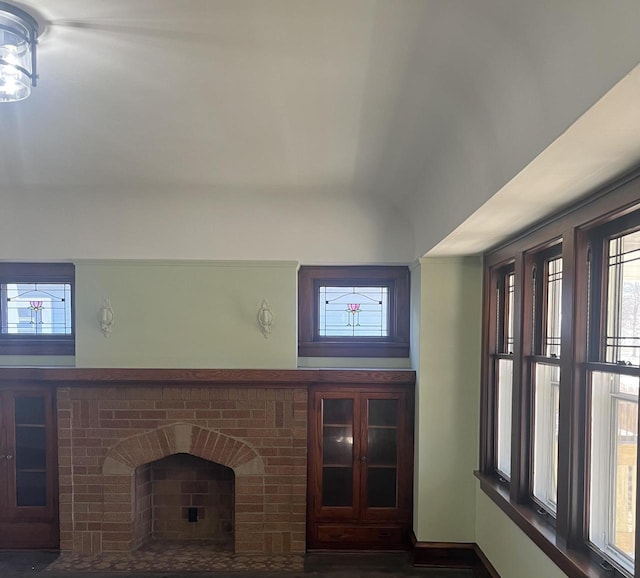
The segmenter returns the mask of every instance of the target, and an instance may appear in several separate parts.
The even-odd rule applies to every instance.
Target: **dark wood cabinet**
[[[48,388],[0,389],[0,548],[6,549],[31,548],[56,548],[59,543],[57,504],[57,460],[53,395]]]
[[[413,390],[401,388],[352,388],[324,386],[311,391],[309,425],[308,529],[308,548],[381,549],[403,548],[407,546],[411,529],[413,439]]]

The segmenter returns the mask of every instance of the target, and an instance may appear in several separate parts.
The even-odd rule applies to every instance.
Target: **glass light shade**
[[[0,1],[0,102],[12,102],[26,99],[31,93],[31,89],[35,82],[34,59],[35,41],[37,35],[37,24],[30,16],[18,9]]]

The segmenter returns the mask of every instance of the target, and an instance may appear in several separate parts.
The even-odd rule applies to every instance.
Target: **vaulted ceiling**
[[[308,262],[407,262],[430,251],[439,255],[475,253],[640,162],[640,81],[634,68],[640,61],[640,3],[636,0],[454,0],[32,0],[18,4],[36,17],[42,29],[38,57],[40,80],[29,100],[0,106],[0,194],[5,208],[0,213],[0,259],[128,257],[297,259]]]

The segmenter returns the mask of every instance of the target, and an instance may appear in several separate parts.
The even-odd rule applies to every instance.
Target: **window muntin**
[[[302,357],[409,357],[409,268],[404,266],[302,266],[298,276],[298,354]]]
[[[535,256],[532,312],[528,313],[532,318],[534,353],[547,359],[543,361],[530,358],[531,370],[532,410],[531,485],[530,490],[534,500],[548,513],[555,516],[557,511],[559,416],[559,397],[560,371],[559,360],[561,348],[562,294],[562,265],[561,246],[557,245]],[[535,279],[538,272],[542,272],[542,279]]]
[[[74,265],[70,263],[0,263],[0,354],[11,355],[73,355],[75,351],[74,306],[74,284],[75,272]]]
[[[615,363],[640,366],[640,230],[632,233],[616,237],[608,241],[608,253],[607,274],[608,282],[606,308],[607,315],[605,345],[605,361],[609,363]]]
[[[0,284],[1,307],[0,316],[2,323],[0,330],[2,334],[11,335],[70,335],[72,331],[72,320],[71,283],[33,283],[6,283]]]
[[[370,287],[320,286],[318,292],[318,301],[319,321],[318,332],[321,337],[387,337],[389,333],[389,290],[387,286]]]
[[[635,544],[638,540],[635,521],[637,449],[634,443],[638,428],[629,416],[637,415],[640,366],[634,358],[636,334],[633,330],[633,299],[629,281],[635,282],[636,238],[640,225],[640,171],[632,178],[627,178],[589,200],[554,217],[486,255],[484,370],[481,424],[482,433],[480,482],[482,488],[552,559],[567,575],[604,575],[621,578],[640,575],[635,562]],[[556,511],[544,499],[544,494],[534,487],[534,478],[543,458],[535,458],[536,444],[547,444],[536,439],[535,418],[542,411],[536,391],[536,381],[558,395],[557,444],[554,439],[548,445],[557,449]],[[508,490],[501,483],[502,474],[496,467],[498,416],[498,359],[514,359],[511,468]],[[515,331],[513,356],[501,349],[501,308],[496,298],[496,275],[505,262],[513,262],[517,276],[515,280]],[[545,261],[559,256],[562,251],[562,289],[558,291],[558,304],[563,307],[558,325],[561,330],[562,356],[545,337],[549,304],[542,273]],[[620,382],[613,390],[597,384],[603,373]],[[543,407],[555,406],[554,395],[547,395]],[[557,372],[557,387],[554,378],[543,374]]]
[[[560,357],[561,326],[562,312],[561,313],[562,281],[562,257],[551,259],[545,263],[545,276],[546,316],[545,322],[543,329],[543,355],[549,357]]]

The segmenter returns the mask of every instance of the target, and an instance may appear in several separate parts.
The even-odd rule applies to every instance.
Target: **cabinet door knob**
[[[9,454],[7,456],[6,454],[6,458],[7,460],[11,460],[13,459],[13,455]]]
[[[360,459],[361,462],[366,462],[367,460],[367,456],[361,456]]]

